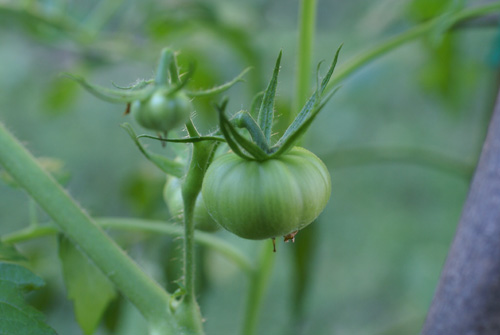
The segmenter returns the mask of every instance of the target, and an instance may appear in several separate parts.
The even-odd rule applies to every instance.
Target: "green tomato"
[[[166,133],[173,129],[181,127],[184,125],[193,109],[190,99],[183,93],[179,92],[167,96],[163,90],[158,90],[146,100],[142,101],[134,101],[131,106],[131,112],[139,124],[145,128]]]
[[[326,167],[320,159],[308,150],[294,146],[292,150],[276,158],[263,161],[246,160],[233,153],[226,154],[216,159],[207,170],[202,187],[202,194],[207,209],[214,220],[227,230],[243,238],[258,240],[283,236],[287,239],[292,239],[295,232],[303,228],[315,220],[325,207],[329,199],[331,191],[331,185],[330,176]]]
[[[170,177],[165,186],[163,194],[166,203],[170,213],[177,218],[182,219],[183,215],[183,203],[181,187],[181,183],[178,178]],[[206,209],[201,193],[199,193],[195,203],[194,220],[195,228],[203,231],[212,232],[219,229],[219,225],[211,218]]]

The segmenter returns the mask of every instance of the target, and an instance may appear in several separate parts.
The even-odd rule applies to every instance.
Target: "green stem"
[[[202,320],[198,305],[195,296],[195,286],[194,282],[195,278],[194,227],[194,212],[196,200],[201,188],[204,176],[214,145],[209,142],[199,142],[193,143],[191,159],[188,171],[182,185],[182,194],[184,206],[184,280],[185,294],[179,309],[183,319],[181,322],[195,334],[203,334]],[[185,124],[190,137],[196,137],[200,136],[191,120]]]
[[[160,59],[158,64],[157,71],[155,77],[155,85],[164,85],[168,84],[169,80],[169,74],[171,70],[172,63],[174,63],[175,56],[173,51],[167,48],[163,48],[161,52]],[[174,75],[177,76],[177,74]]]
[[[250,286],[248,291],[245,315],[242,332],[243,335],[253,335],[257,334],[258,321],[262,300],[267,288],[269,280],[271,276],[274,262],[275,254],[273,253],[273,249],[269,243],[262,243],[262,248],[259,259],[257,268],[251,277]]]
[[[296,92],[292,115],[296,115],[300,111],[300,107],[305,103],[309,95],[311,83],[312,53],[313,49],[316,13],[316,0],[301,0],[299,11],[300,19],[299,26],[298,55],[296,76]]]
[[[160,234],[176,237],[183,236],[185,230],[181,226],[166,223],[162,221],[153,221],[141,219],[127,218],[94,218],[95,222],[103,229],[109,229],[125,231],[144,232]],[[233,262],[246,273],[251,273],[254,268],[250,260],[240,250],[229,243],[217,237],[212,234],[199,231],[195,231],[194,240],[199,244],[206,246],[218,252]],[[57,234],[61,231],[55,225],[50,224],[41,226],[31,226],[5,235],[0,238],[1,242],[9,244],[14,244],[46,236],[52,236]]]
[[[65,235],[69,237],[117,287],[138,309],[147,320],[156,334],[165,334],[169,331],[173,331],[173,325],[174,321],[169,312],[168,306],[170,295],[149,277],[120,249],[70,197],[57,182],[46,172],[41,168],[36,160],[7,130],[0,122],[0,163],[4,168],[51,217]]]
[[[384,54],[410,41],[414,40],[423,36],[430,32],[440,24],[441,24],[440,18],[436,18],[436,19],[429,21],[389,39],[381,44],[376,46],[369,50],[363,52],[358,56],[345,63],[336,73],[327,88],[330,89],[352,73],[371,61]],[[465,9],[459,12],[448,19],[450,29],[458,22],[487,14],[500,10],[500,1],[469,9]]]

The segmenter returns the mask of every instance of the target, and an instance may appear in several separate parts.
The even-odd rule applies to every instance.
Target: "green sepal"
[[[175,139],[163,138],[153,136],[145,134],[140,135],[136,136],[137,139],[142,138],[147,138],[165,142],[180,143],[195,143],[203,141],[211,141],[226,142],[225,138],[221,136],[201,136],[195,137],[179,138]]]
[[[280,51],[275,66],[272,77],[264,94],[260,108],[258,116],[258,123],[264,134],[266,140],[270,144],[271,133],[274,115],[274,104],[275,96],[277,85],[281,59],[282,55],[282,51]]]
[[[243,81],[243,76],[252,68],[246,68],[237,76],[232,80],[226,83],[219,86],[214,87],[210,89],[201,90],[195,91],[186,90],[185,92],[188,97],[192,97],[207,96],[216,94],[224,92],[230,88],[235,84]]]
[[[220,130],[226,140],[226,141],[228,145],[234,153],[241,157],[249,160],[253,160],[253,158],[244,153],[240,148],[231,135],[223,122],[225,109],[227,105],[228,100],[226,99],[219,105],[215,104],[215,107],[219,114],[220,122]]]
[[[250,134],[253,140],[263,151],[267,152],[269,149],[268,143],[265,138],[261,128],[259,126],[255,120],[248,112],[244,111],[239,111],[231,121],[234,120],[235,125],[240,128],[245,128]]]
[[[63,75],[77,82],[85,89],[90,93],[96,97],[102,100],[113,103],[129,103],[138,100],[144,100],[153,93],[154,87],[153,85],[147,85],[143,87],[129,90],[115,90],[103,87],[98,85],[94,85],[87,82],[83,77],[77,76],[67,73],[63,73]]]
[[[27,292],[43,287],[45,284],[43,280],[21,265],[10,263],[0,262],[0,334],[26,334],[49,335],[56,335],[55,331],[45,323],[43,314],[25,302],[23,295]]]
[[[337,87],[327,94],[325,98],[315,104],[310,114],[305,118],[303,122],[299,124],[297,128],[296,128],[287,135],[289,136],[282,141],[284,142],[278,142],[271,150],[272,154],[268,157],[276,157],[282,154],[293,147],[294,143],[305,133],[312,122],[318,114],[326,104],[341,87]]]
[[[333,60],[331,64],[327,73],[323,79],[322,82],[320,89],[320,94],[322,94],[325,90],[332,76],[337,63],[340,52],[343,46],[343,43],[342,43],[337,50]]]
[[[268,154],[256,144],[239,133],[233,124],[229,121],[225,115],[223,110],[219,108],[220,127],[224,134],[229,145],[227,133],[238,147],[240,147],[250,154],[256,160],[264,160],[268,158]],[[247,155],[242,156],[242,158],[249,159]],[[238,151],[241,152],[241,150]]]
[[[294,142],[305,132],[312,121],[321,110],[326,103],[336,92],[338,88],[333,89],[323,100],[323,94],[332,76],[337,63],[340,51],[343,45],[341,45],[337,50],[334,58],[325,76],[312,95],[294,120],[279,140],[271,149],[274,157],[292,147]]]
[[[135,132],[130,124],[125,123],[120,126],[124,128],[137,146],[143,155],[161,170],[165,173],[180,178],[185,174],[185,168],[183,164],[167,158],[163,156],[153,153],[145,149],[139,141]]]
[[[112,80],[111,84],[116,88],[122,90],[138,90],[143,88],[155,82],[154,79],[144,80],[146,79],[139,79],[133,84],[129,86],[120,86],[115,83]]]

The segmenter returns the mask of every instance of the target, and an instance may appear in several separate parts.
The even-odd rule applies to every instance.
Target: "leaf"
[[[23,261],[27,259],[14,247],[15,246],[5,244],[0,241],[0,260],[11,261]]]
[[[120,126],[124,128],[137,146],[143,155],[161,170],[165,173],[180,178],[184,175],[184,166],[183,164],[167,158],[163,156],[153,153],[145,149],[139,141],[135,132],[130,124],[125,123]]]
[[[69,299],[73,301],[76,318],[84,333],[88,335],[93,333],[109,303],[116,297],[116,291],[113,285],[101,271],[80,251],[75,247],[69,239],[62,236],[59,239],[59,257],[61,261],[63,275],[67,290]]]
[[[113,103],[128,103],[137,100],[143,100],[149,96],[150,96],[154,88],[153,86],[145,86],[141,85],[146,81],[141,82],[140,88],[133,90],[116,90],[110,89],[97,85],[93,85],[86,81],[83,77],[74,75],[67,73],[63,73],[62,75],[68,78],[73,80],[79,84],[90,93],[96,97],[102,100]]]
[[[275,66],[272,77],[264,94],[258,116],[258,123],[263,132],[265,137],[268,142],[270,142],[272,127],[273,120],[274,116],[274,103],[278,77],[282,53],[280,50]]]
[[[44,286],[44,281],[40,278],[24,267],[16,264],[0,262],[0,335],[11,335],[15,334],[32,335],[55,335],[56,333],[52,328],[45,323],[43,314],[25,302],[23,296],[24,293]]]
[[[230,81],[223,84],[209,89],[194,91],[186,91],[186,94],[190,97],[195,97],[211,95],[221,93],[227,90],[237,83],[243,81],[243,77],[250,69],[251,68],[246,68],[236,77]]]

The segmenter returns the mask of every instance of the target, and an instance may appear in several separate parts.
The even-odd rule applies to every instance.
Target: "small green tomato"
[[[211,164],[206,173],[202,188],[202,194],[207,210],[215,221],[229,231],[243,238],[256,240],[284,236],[289,239],[293,239],[294,233],[303,228],[315,220],[325,207],[329,199],[331,191],[331,185],[330,176],[326,167],[320,159],[308,150],[299,147],[295,147],[288,152],[276,158],[270,159],[264,161],[246,160],[233,153],[229,153],[219,157]]]
[[[181,127],[184,125],[193,109],[190,99],[182,92],[173,93],[169,95],[164,92],[164,90],[157,90],[146,101],[134,101],[131,105],[131,112],[139,124],[145,128],[161,132],[166,133],[173,129]]]
[[[183,203],[181,187],[181,183],[179,179],[174,177],[169,177],[164,189],[163,196],[169,210],[172,215],[177,218],[182,218],[183,210]],[[199,193],[195,203],[194,218],[195,228],[203,231],[212,232],[219,229],[219,225],[211,218],[206,209],[201,193]]]

